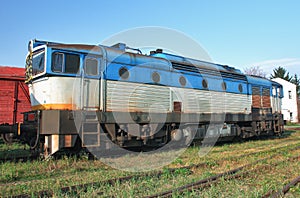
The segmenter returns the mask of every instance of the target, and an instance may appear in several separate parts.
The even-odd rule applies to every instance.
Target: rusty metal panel
[[[263,107],[268,108],[272,107],[271,106],[271,103],[270,96],[262,96],[262,99]]]
[[[262,104],[262,106],[266,108],[270,108],[271,106],[270,90],[269,88],[263,88]]]
[[[174,101],[173,104],[173,108],[174,112],[181,112],[182,110],[182,104],[183,103],[179,102]]]
[[[252,87],[252,106],[255,108],[260,108],[261,106],[261,99],[260,88],[258,87]]]
[[[125,82],[117,81],[107,81],[107,89],[106,110],[109,111],[134,112],[169,112],[171,108],[170,107],[170,89],[165,86],[152,85],[146,84],[141,84]]]
[[[252,101],[252,106],[256,108],[260,108],[261,106],[261,96],[259,95],[252,95],[252,99],[253,103]]]
[[[260,88],[258,87],[252,87],[252,98],[253,104],[251,105],[255,108],[259,108],[261,107],[270,108],[271,106],[271,102],[270,89],[268,88],[263,88],[262,91],[262,95],[260,92]]]

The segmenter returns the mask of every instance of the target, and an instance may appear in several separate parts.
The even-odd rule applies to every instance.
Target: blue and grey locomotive
[[[246,75],[232,67],[202,61],[166,53],[159,49],[147,55],[141,54],[139,50],[129,48],[124,44],[118,44],[110,47],[100,45],[66,44],[33,40],[29,44],[29,52],[27,58],[26,73],[30,94],[32,110],[37,112],[37,130],[38,136],[47,154],[52,154],[64,148],[72,148],[79,144],[84,147],[99,147],[104,145],[100,142],[104,136],[121,147],[140,147],[144,146],[157,147],[163,146],[172,140],[185,142],[189,144],[191,139],[200,139],[217,136],[222,139],[228,139],[236,137],[245,138],[262,134],[279,134],[283,132],[283,125],[281,111],[282,85],[267,79]],[[79,126],[76,111],[86,115],[80,118]]]

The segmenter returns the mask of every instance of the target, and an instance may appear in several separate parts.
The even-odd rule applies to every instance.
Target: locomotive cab
[[[60,44],[33,40],[29,44],[29,52],[26,63],[26,82],[29,88],[32,111],[39,111],[37,131],[41,137],[42,144],[44,144],[45,153],[52,154],[63,148],[72,148],[81,142],[78,137],[79,126],[74,123],[74,112],[83,110],[96,112],[102,109],[100,101],[103,70],[102,63],[101,49],[97,46],[75,45],[70,46]]]
[[[89,109],[100,109],[99,99],[99,95],[101,74],[103,73],[101,67],[101,55],[97,54],[97,55],[91,53],[92,47],[84,53],[79,51],[74,44],[74,49],[67,46],[52,43],[32,42],[29,57],[32,57],[32,64],[27,64],[27,83],[29,84],[32,107],[33,110],[49,110],[53,109],[60,110]]]

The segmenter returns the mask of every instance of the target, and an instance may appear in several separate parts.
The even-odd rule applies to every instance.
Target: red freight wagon
[[[30,102],[30,98],[27,85],[24,83],[25,77],[25,68],[10,67],[4,66],[0,66],[0,126],[6,126],[10,125],[11,126],[15,125],[19,123],[23,123],[23,117],[22,112],[27,112],[31,110]]]

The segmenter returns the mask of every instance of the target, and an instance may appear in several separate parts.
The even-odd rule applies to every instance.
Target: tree
[[[289,73],[286,69],[280,66],[279,67],[274,69],[273,71],[273,75],[272,73],[270,77],[271,79],[276,78],[281,78],[287,81],[291,82],[292,78]]]
[[[293,83],[296,85],[296,91],[298,96],[300,97],[300,80],[297,75],[296,73],[291,81]]]
[[[266,76],[266,74],[261,67],[260,69],[260,66],[252,66],[254,67],[249,67],[244,69],[245,74],[257,76],[263,77],[265,78]]]

